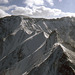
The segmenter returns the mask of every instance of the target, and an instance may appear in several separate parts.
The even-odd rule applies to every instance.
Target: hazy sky
[[[66,16],[75,16],[75,0],[0,0],[0,17],[2,17],[10,15],[23,15],[35,17],[48,18],[54,18]]]

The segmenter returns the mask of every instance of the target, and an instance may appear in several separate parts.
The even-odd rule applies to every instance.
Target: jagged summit
[[[0,75],[75,75],[75,18],[73,17],[65,17],[56,19],[52,19],[36,18],[32,18],[25,16],[21,16],[21,15],[19,16],[12,16],[1,18],[0,19]]]

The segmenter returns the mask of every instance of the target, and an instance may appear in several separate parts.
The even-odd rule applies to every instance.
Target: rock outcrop
[[[73,17],[66,17],[55,19],[50,19],[36,18],[32,18],[21,16],[12,16],[8,17],[0,18],[0,75],[75,75],[75,18]]]

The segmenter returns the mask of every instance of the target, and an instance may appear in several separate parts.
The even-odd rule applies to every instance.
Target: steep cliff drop
[[[35,18],[31,18],[23,16],[10,16],[8,17],[0,18],[0,75],[75,75],[75,18],[73,17],[66,17],[55,19],[51,19]]]

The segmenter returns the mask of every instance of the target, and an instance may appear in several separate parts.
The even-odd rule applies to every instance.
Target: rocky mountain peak
[[[21,16],[21,15],[19,16],[12,16],[1,18],[0,19],[0,75],[75,75],[75,17],[66,17],[54,19],[35,18],[31,18],[26,16]]]

